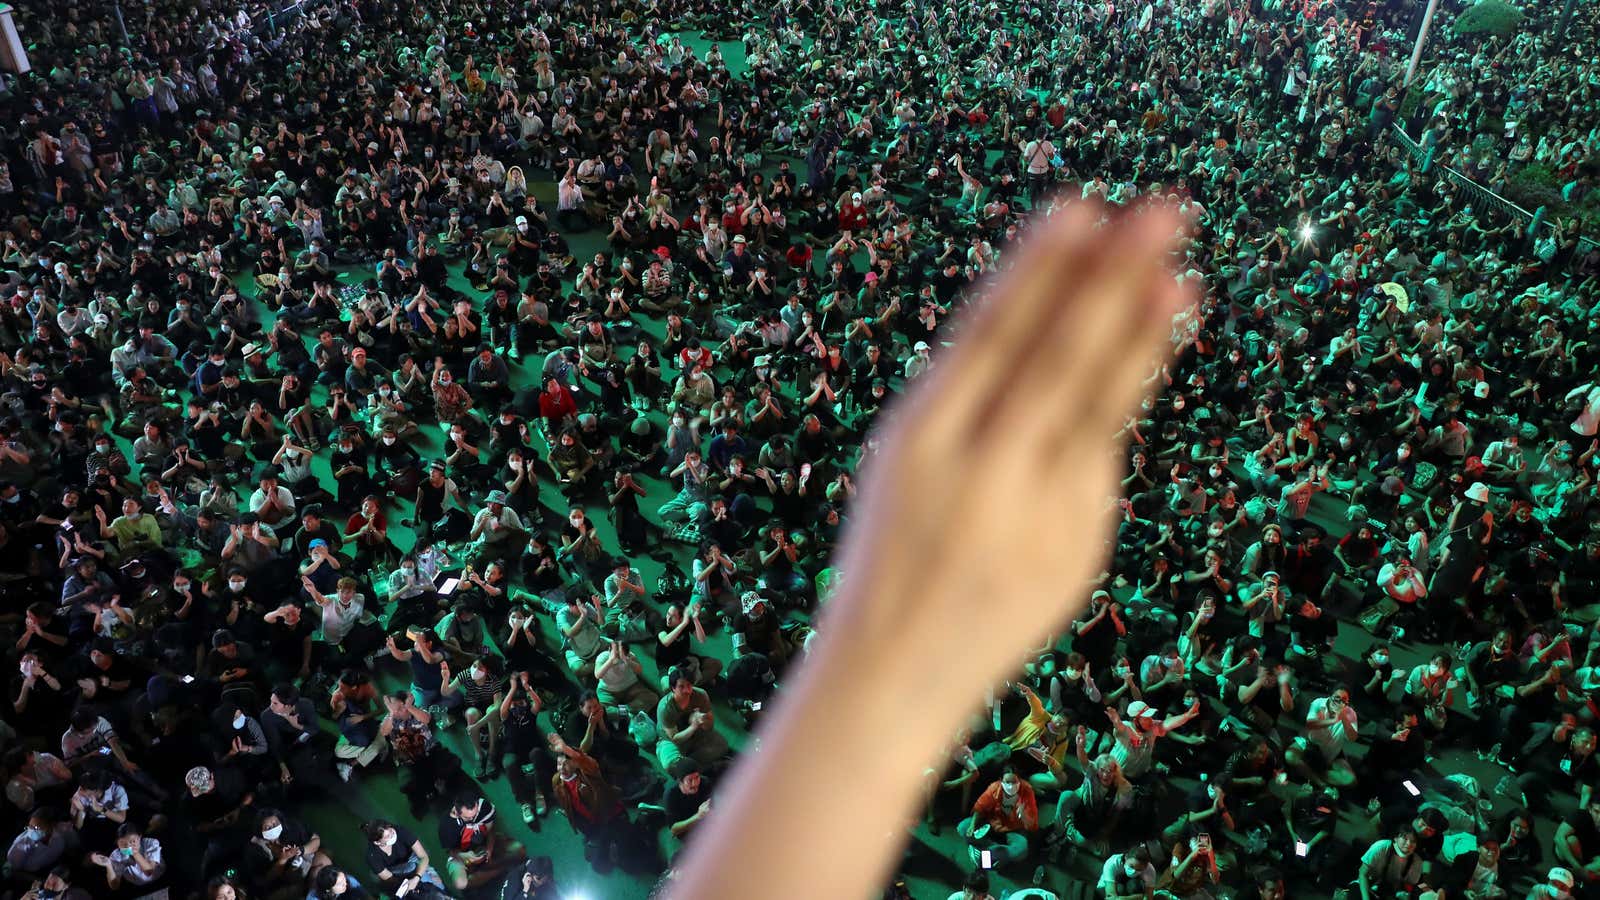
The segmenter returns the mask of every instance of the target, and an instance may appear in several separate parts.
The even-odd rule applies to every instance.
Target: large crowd
[[[1179,360],[1150,374],[1160,396],[1130,422],[1125,497],[1108,567],[1083,616],[1027,660],[929,778],[923,843],[960,846],[961,899],[1043,896],[1085,879],[1106,897],[1600,897],[1597,587],[1600,583],[1600,341],[1592,340],[1599,259],[1573,221],[1527,225],[1469,202],[1390,139],[1404,100],[1405,25],[1386,3],[958,4],[923,1],[310,3],[288,11],[175,0],[133,7],[25,2],[15,12],[36,71],[0,80],[0,614],[9,644],[2,733],[8,889],[24,898],[559,897],[557,866],[533,829],[557,816],[582,835],[589,864],[658,873],[713,809],[713,784],[808,643],[811,614],[846,573],[830,568],[878,417],[953,341],[947,323],[1030,223],[1074,202],[1180,205],[1195,225],[1182,270],[1205,300],[1172,327]],[[1414,134],[1461,166],[1546,161],[1575,203],[1596,189],[1595,69],[1551,54],[1537,30],[1504,44],[1452,38],[1439,24]],[[410,809],[361,823],[364,859],[326,847],[304,810],[397,778]],[[1489,110],[1517,122],[1486,155],[1462,138]],[[487,787],[505,778],[517,807],[496,810]],[[1595,36],[1589,9],[1567,35]]]

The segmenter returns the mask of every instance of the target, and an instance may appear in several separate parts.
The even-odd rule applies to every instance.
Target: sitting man
[[[448,855],[446,870],[449,882],[456,891],[472,890],[494,881],[504,875],[509,868],[520,863],[527,856],[524,847],[517,841],[504,839],[495,833],[496,811],[488,800],[469,790],[458,795],[451,804],[447,815],[441,817],[438,828],[440,844]]]

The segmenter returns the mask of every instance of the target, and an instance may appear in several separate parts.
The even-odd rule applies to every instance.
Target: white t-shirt
[[[1329,761],[1336,759],[1343,754],[1346,741],[1346,729],[1343,722],[1337,722],[1330,728],[1323,728],[1308,724],[1315,720],[1323,718],[1330,714],[1327,698],[1319,698],[1311,703],[1307,715],[1308,728],[1307,737],[1321,748]],[[1352,718],[1349,724],[1352,728],[1357,726],[1354,709],[1347,706]]]

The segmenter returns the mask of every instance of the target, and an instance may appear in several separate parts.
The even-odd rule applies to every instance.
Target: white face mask
[[[1020,788],[1020,782],[1002,782],[1001,785],[1002,789],[1006,796],[1015,796]]]
[[[242,714],[235,716],[232,721],[232,727],[237,730],[244,727],[246,719]]]
[[[263,830],[262,837],[268,841],[276,841],[282,835],[283,827],[279,824]]]
[[[245,581],[240,580],[238,581],[230,581],[229,586],[230,590],[236,593],[238,592],[242,592],[246,585]]]
[[[382,443],[387,446],[391,446],[396,443],[396,438],[392,437],[386,436],[382,438]]]
[[[1443,676],[1445,673],[1445,668],[1437,664],[1432,664],[1429,668],[1430,675],[1436,678]]]
[[[1388,663],[1389,659],[1388,655],[1380,653],[1381,654],[1374,654],[1372,658],[1375,665],[1384,665]]]

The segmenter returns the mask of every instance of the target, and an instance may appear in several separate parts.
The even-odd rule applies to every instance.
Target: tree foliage
[[[1514,36],[1526,18],[1522,11],[1504,0],[1479,0],[1457,17],[1452,26],[1457,34],[1486,34],[1503,37]]]

